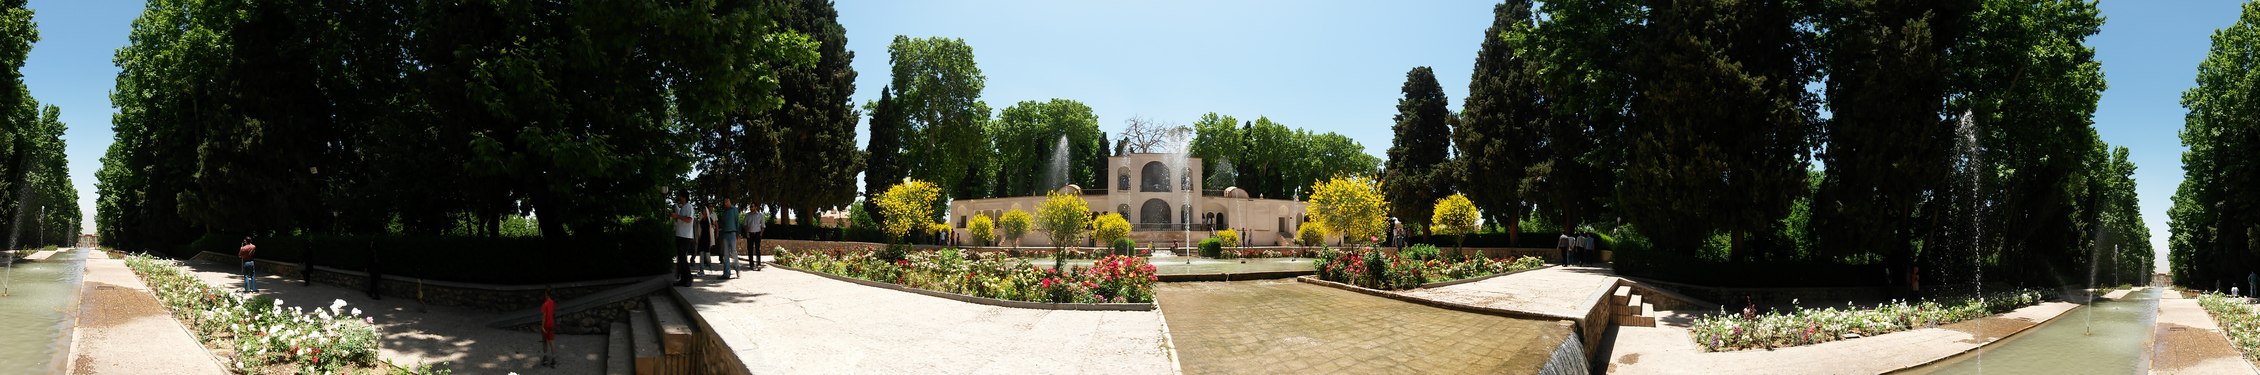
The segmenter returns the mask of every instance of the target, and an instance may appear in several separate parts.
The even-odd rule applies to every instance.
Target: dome
[[[1229,198],[1249,198],[1249,195],[1246,190],[1240,189],[1236,187],[1229,187],[1224,190],[1224,197]]]
[[[1073,184],[1069,184],[1057,189],[1057,192],[1073,195],[1082,195],[1082,189],[1078,186]]]

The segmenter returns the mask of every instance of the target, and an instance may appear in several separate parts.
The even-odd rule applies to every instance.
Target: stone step
[[[634,375],[633,358],[632,333],[627,322],[613,322],[607,332],[609,342],[605,359],[605,375]]]
[[[1654,304],[1649,303],[1642,304],[1641,312],[1640,316],[1653,318],[1659,316],[1656,312]]]
[[[633,365],[635,374],[658,374],[663,366],[664,358],[658,332],[648,308],[631,311],[629,321],[633,351]]]
[[[663,346],[663,353],[668,356],[687,355],[690,349],[693,331],[689,317],[683,313],[682,309],[674,303],[672,297],[661,295],[655,295],[648,298],[656,328]]]
[[[1617,317],[1618,325],[1622,326],[1645,327],[1656,327],[1656,318],[1651,316],[1626,315]]]
[[[1644,303],[1642,295],[1634,294],[1630,298],[1625,304],[1617,305],[1616,315],[1637,315],[1640,311],[1640,306]]]
[[[1610,297],[1610,305],[1615,306],[1625,305],[1632,294],[1632,288],[1629,286],[1616,286]]]

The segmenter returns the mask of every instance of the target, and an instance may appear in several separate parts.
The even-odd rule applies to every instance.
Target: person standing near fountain
[[[255,257],[256,247],[252,242],[251,237],[248,236],[243,239],[242,244],[239,248],[238,255],[243,262],[243,266],[244,288],[247,293],[257,293],[255,281]]]
[[[731,199],[725,198],[721,205],[721,213],[718,219],[720,232],[720,240],[722,271],[722,278],[727,279],[735,278],[737,274],[737,252],[736,241],[742,227],[740,221],[740,212],[735,208]]]
[[[678,204],[672,217],[676,239],[676,260],[677,286],[684,287],[690,286],[691,278],[689,257],[695,246],[693,220],[696,211],[691,202],[687,191],[677,191]]]

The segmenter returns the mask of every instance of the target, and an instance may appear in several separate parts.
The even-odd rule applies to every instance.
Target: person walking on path
[[[549,291],[544,289],[544,300],[540,307],[540,311],[542,319],[541,332],[544,349],[540,364],[546,367],[555,368],[556,364],[555,353],[555,342],[557,329],[555,316],[556,304],[550,295]]]
[[[677,191],[678,204],[672,218],[675,222],[674,227],[676,239],[676,254],[677,286],[689,287],[691,279],[690,266],[688,257],[694,246],[693,217],[695,210],[689,198],[687,191]]]
[[[1571,246],[1570,241],[1570,237],[1567,231],[1563,231],[1559,236],[1557,242],[1557,251],[1561,254],[1560,261],[1561,265],[1568,265],[1570,262],[1570,252]]]
[[[255,273],[256,265],[254,260],[256,251],[256,245],[252,243],[252,239],[248,236],[244,238],[237,254],[242,261],[244,284],[244,288],[247,293],[257,293],[256,282],[256,277]]]
[[[737,249],[736,242],[742,227],[740,213],[734,206],[732,200],[725,198],[721,205],[721,213],[719,219],[723,279],[737,278]]]
[[[710,207],[702,207],[698,212],[697,217],[694,221],[695,239],[696,244],[691,254],[697,263],[696,274],[704,278],[711,267],[711,260],[708,256],[711,252],[712,241],[714,237],[713,228],[713,216]]]
[[[381,300],[381,290],[382,274],[380,269],[379,256],[372,243],[367,246],[366,289],[367,296],[373,300]]]
[[[750,213],[746,218],[747,233],[751,236],[749,243],[752,248],[752,257],[751,270],[761,270],[765,268],[762,262],[762,254],[763,248],[760,242],[765,235],[766,213],[757,205],[750,207]]]

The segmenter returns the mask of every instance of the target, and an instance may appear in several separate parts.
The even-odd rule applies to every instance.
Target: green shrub
[[[644,276],[669,273],[675,250],[671,231],[664,222],[650,221],[630,226],[625,233],[584,234],[553,239],[537,237],[476,237],[431,235],[367,236],[311,235],[276,237],[254,237],[260,259],[294,263],[305,262],[310,254],[316,266],[359,271],[367,270],[372,250],[378,255],[378,271],[386,275],[447,281],[512,285],[525,285]],[[183,259],[200,251],[233,256],[243,237],[239,234],[211,233],[190,243]]]
[[[1117,238],[1112,245],[1115,255],[1132,256],[1138,256],[1135,241],[1129,238]]]
[[[1438,248],[1429,244],[1417,244],[1400,250],[1399,255],[1407,260],[1422,261],[1437,259],[1440,253]]]
[[[1219,258],[1223,256],[1222,247],[1222,241],[1214,236],[1203,240],[1198,243],[1199,255],[1203,257],[1214,258]]]

